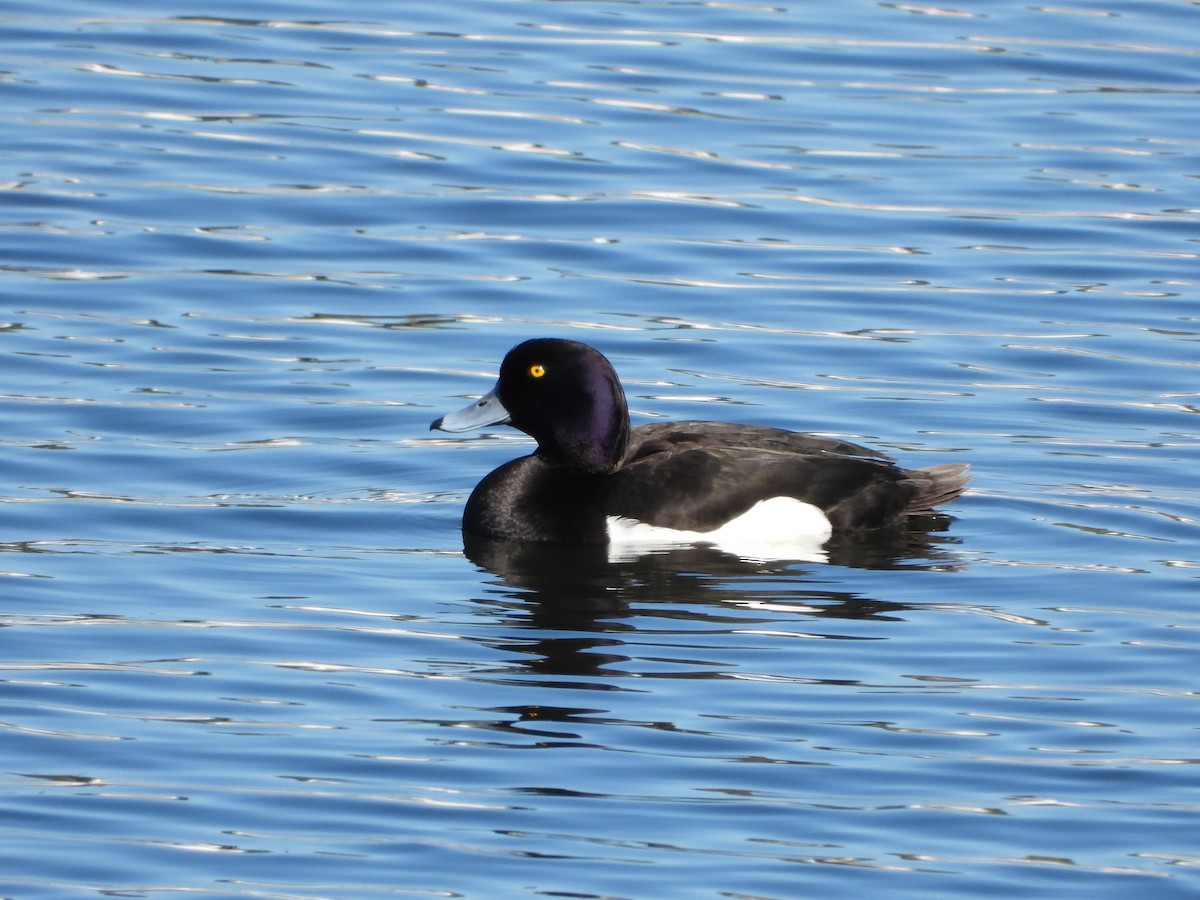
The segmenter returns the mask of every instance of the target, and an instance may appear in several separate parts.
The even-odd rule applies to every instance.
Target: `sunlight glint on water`
[[[285,2],[223,8],[13,4],[3,13],[0,356],[4,485],[0,490],[0,774],[3,896],[424,897],[965,897],[1192,897],[1200,890],[1194,834],[1197,464],[1195,6],[1171,1],[1021,7],[517,2],[326,9]],[[557,548],[463,546],[458,526],[464,499],[483,473],[532,448],[516,431],[430,435],[427,423],[489,388],[505,350],[534,334],[597,344],[621,372],[636,422],[687,417],[751,422],[845,436],[917,465],[968,461],[977,478],[949,520],[892,541],[831,543],[827,561],[762,562],[695,547],[608,559]]]

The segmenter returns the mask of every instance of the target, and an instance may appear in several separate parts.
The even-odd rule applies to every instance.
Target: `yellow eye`
[[[545,368],[540,364],[533,364],[528,371],[529,375],[534,378],[540,378],[544,376],[546,372]]]

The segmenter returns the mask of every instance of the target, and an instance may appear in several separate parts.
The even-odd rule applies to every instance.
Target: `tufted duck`
[[[601,353],[586,344],[562,339],[532,339],[513,348],[504,359],[495,388],[479,400],[432,423],[431,429],[459,432],[506,422],[533,437],[539,446],[533,454],[510,461],[486,476],[470,495],[463,516],[463,532],[486,538],[571,544],[599,544],[629,541],[657,544],[722,543],[729,537],[763,535],[776,544],[805,540],[817,548],[835,532],[867,531],[893,526],[959,496],[969,480],[966,464],[946,464],[911,470],[901,469],[887,455],[838,439],[751,425],[697,421],[630,425],[626,397],[613,367]]]

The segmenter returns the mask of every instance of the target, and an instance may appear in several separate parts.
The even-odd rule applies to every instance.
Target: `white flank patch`
[[[826,557],[822,548],[833,532],[824,512],[812,505],[789,497],[774,497],[759,502],[742,515],[711,531],[705,532],[670,529],[620,517],[607,517],[610,561],[628,560],[642,554],[681,545],[704,544],[743,558],[756,560],[783,559],[806,561],[824,561]]]

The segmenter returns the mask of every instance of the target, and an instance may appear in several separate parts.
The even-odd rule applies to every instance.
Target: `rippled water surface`
[[[102,3],[13,1],[0,12],[0,625],[0,897],[251,897],[1194,897],[1200,894],[1200,483],[1200,244],[1200,5],[1180,0],[1066,0],[1052,5],[478,0],[402,3]],[[534,334],[588,340],[615,361],[638,422],[677,417],[749,421],[848,436],[916,464],[970,462],[976,481],[948,518],[894,541],[831,545],[828,562],[754,561],[697,547],[610,562],[567,553],[463,546],[457,525],[465,497],[484,472],[531,447],[516,431],[430,435],[428,422],[488,388],[506,348]]]

